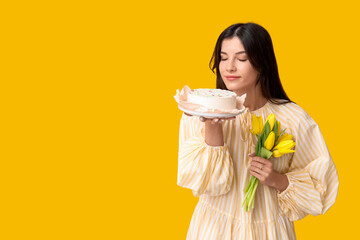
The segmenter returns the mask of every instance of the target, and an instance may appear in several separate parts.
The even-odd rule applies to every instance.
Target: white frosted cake
[[[210,109],[218,109],[231,110],[236,108],[236,93],[233,92],[228,90],[216,89],[204,89],[198,88],[200,89],[194,89],[188,92],[187,99],[188,102],[198,104]]]

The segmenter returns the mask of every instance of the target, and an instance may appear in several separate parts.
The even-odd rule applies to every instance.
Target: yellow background
[[[358,179],[360,166],[358,154],[359,122],[357,117],[359,90],[359,9],[354,1],[236,1],[155,1],[3,1],[0,8],[1,36],[1,106],[0,239],[184,239],[197,201],[190,190],[177,186],[177,160],[179,124],[181,113],[173,97],[177,90],[188,84],[192,88],[215,87],[215,75],[210,71],[208,64],[218,36],[225,28],[234,23],[253,21],[265,27],[272,37],[282,83],[289,97],[308,112],[319,125],[339,173],[340,185],[337,201],[325,215],[308,217],[294,224],[298,239],[349,239],[359,230],[356,221],[360,213],[358,206]]]

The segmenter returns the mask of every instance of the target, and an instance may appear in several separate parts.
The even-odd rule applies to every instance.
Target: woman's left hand
[[[255,153],[249,155],[249,156],[252,160],[251,159],[250,171],[251,175],[256,176],[254,177],[258,178],[260,183],[268,186],[276,188],[277,182],[279,178],[280,173],[276,172],[273,168],[273,163],[269,160],[261,157],[255,156]]]

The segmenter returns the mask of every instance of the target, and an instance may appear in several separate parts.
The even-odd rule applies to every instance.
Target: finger
[[[252,168],[250,170],[250,174],[258,178],[258,179],[262,178],[261,170],[256,169]]]
[[[251,157],[255,157],[257,155],[255,153],[251,153],[247,156]]]
[[[265,165],[255,161],[251,161],[251,166],[252,166],[258,169],[263,170],[265,166]]]
[[[205,118],[201,116],[199,117],[200,121],[205,122],[206,120],[206,118]]]
[[[259,173],[262,174],[266,173],[268,170],[268,166],[265,165],[258,162],[252,162],[250,166]]]
[[[214,118],[211,123],[214,124],[218,123],[219,121],[219,119],[218,118]]]
[[[262,163],[264,165],[268,165],[269,161],[263,158],[259,157],[253,157],[252,160],[256,162]]]

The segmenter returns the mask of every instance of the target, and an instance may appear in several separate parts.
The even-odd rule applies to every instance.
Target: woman
[[[339,183],[336,169],[318,125],[303,109],[288,98],[280,81],[274,52],[270,36],[264,28],[254,23],[239,23],[226,28],[218,38],[210,64],[217,75],[217,88],[230,90],[240,96],[246,92],[245,113],[229,119],[209,119],[183,114],[180,123],[179,146],[178,186],[190,189],[199,200],[192,217],[186,239],[224,239],[228,240],[235,239],[296,239],[293,222],[303,218],[309,214],[314,215],[324,214],[335,202]],[[296,144],[295,153],[286,154],[278,158],[265,159],[254,155],[256,139],[250,132],[252,115],[262,116],[264,122],[272,112],[288,134],[292,134]],[[241,206],[244,195],[244,190],[252,174],[259,179],[254,208],[247,213]]]

